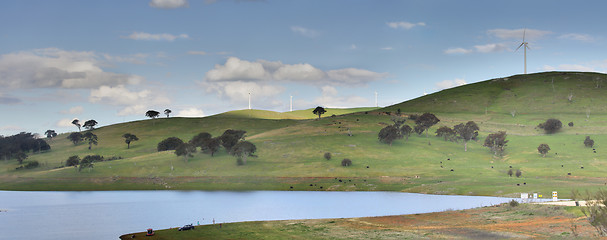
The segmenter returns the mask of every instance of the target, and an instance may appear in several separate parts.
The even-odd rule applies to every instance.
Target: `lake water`
[[[70,192],[34,192],[0,191],[0,239],[22,240],[37,239],[117,239],[121,234],[144,231],[148,228],[162,229],[190,224],[211,224],[213,219],[218,223],[265,220],[274,220],[359,217],[408,214],[465,209],[497,204],[510,201],[510,198],[467,196],[428,195],[423,194],[388,192],[312,192],[290,191],[258,191],[240,192],[218,191],[92,191]]]

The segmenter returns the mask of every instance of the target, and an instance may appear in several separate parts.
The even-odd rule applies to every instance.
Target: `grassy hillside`
[[[66,139],[65,133],[50,141],[52,152],[30,155],[29,160],[39,161],[43,166],[30,170],[14,170],[18,166],[15,160],[0,162],[0,189],[43,190],[169,189],[242,190],[380,190],[446,194],[514,196],[521,192],[538,192],[547,196],[553,191],[559,191],[560,196],[568,196],[572,189],[596,189],[607,184],[607,151],[602,148],[607,142],[607,86],[596,87],[607,76],[593,73],[542,73],[516,76],[471,84],[443,91],[382,109],[367,108],[355,109],[329,109],[322,119],[317,120],[311,109],[286,113],[252,110],[235,111],[203,118],[165,118],[117,124],[93,130],[99,137],[99,144],[89,151],[86,144],[74,145]],[[411,136],[408,141],[398,140],[391,146],[379,143],[376,136],[379,130],[391,122],[391,117],[384,112],[396,113],[398,109],[405,115],[432,111],[442,121],[431,129],[430,134],[442,125],[451,126],[471,120],[480,126],[480,141],[468,143],[468,151],[464,152],[462,143],[447,142],[437,137]],[[187,141],[200,132],[208,132],[215,136],[221,135],[226,129],[242,129],[247,131],[246,138],[257,146],[258,152],[245,166],[237,166],[234,158],[221,149],[214,157],[198,152],[187,163],[170,151],[157,153],[155,145],[163,139],[174,136]],[[123,159],[97,163],[93,169],[78,172],[75,168],[61,167],[69,156],[76,155],[83,157],[89,154],[119,157]],[[504,157],[495,157],[482,144],[486,135],[501,130],[507,131],[509,141]],[[563,130],[548,136],[535,127],[552,116],[564,122]],[[121,136],[127,132],[137,135],[140,139],[127,148]],[[541,143],[548,143],[552,149],[544,159],[535,149]],[[595,150],[583,146],[585,135],[595,140]],[[510,167],[523,173],[521,178],[510,177],[506,174]],[[347,157],[354,162],[351,167],[342,167],[339,162]],[[332,152],[333,158],[327,161],[323,157],[324,152]],[[567,122],[574,122],[574,127],[568,127]],[[573,93],[572,102],[567,98]],[[414,125],[409,119],[406,124]]]

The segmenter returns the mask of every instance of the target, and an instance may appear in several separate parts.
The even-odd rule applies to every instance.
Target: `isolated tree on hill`
[[[352,161],[350,159],[346,158],[342,160],[341,165],[347,167],[347,166],[351,166],[352,165]]]
[[[165,109],[164,112],[164,113],[167,117],[168,119],[169,117],[169,115],[173,112],[169,109]]]
[[[326,160],[330,160],[332,156],[330,152],[326,152],[324,155],[324,157]]]
[[[436,136],[439,137],[443,137],[445,141],[455,141],[456,139],[456,132],[451,128],[447,126],[440,126],[436,131]]]
[[[85,128],[89,130],[93,130],[94,128],[98,123],[96,120],[91,119],[91,120],[86,121],[83,126]]]
[[[188,163],[187,162],[188,157],[193,157],[193,153],[197,152],[196,151],[196,146],[190,143],[181,143],[175,150],[175,154],[178,156],[183,156],[184,158],[184,162]]]
[[[55,130],[47,130],[45,133],[45,134],[47,137],[48,138],[53,138],[57,136],[57,132],[56,134]]]
[[[127,133],[126,133],[121,137],[125,138],[125,142],[127,145],[127,149],[130,149],[130,143],[134,141],[138,141],[139,140],[137,136],[133,134]]]
[[[428,137],[428,129],[436,124],[441,121],[433,114],[431,113],[424,113],[415,120],[416,126],[417,128],[419,125],[420,130],[422,130],[426,132],[426,137]]]
[[[478,127],[476,123],[472,121],[470,121],[465,124],[459,124],[455,126],[454,126],[453,130],[458,134],[460,138],[464,140],[465,151],[467,151],[467,145],[468,141],[473,140],[477,141],[479,127]]]
[[[406,138],[405,140],[407,141],[413,130],[409,125],[403,125],[402,127],[401,125],[400,132],[401,136],[402,136]]]
[[[488,135],[486,138],[483,146],[488,147],[490,148],[493,153],[497,156],[497,155],[501,156],[508,141],[509,140],[506,140],[507,135],[505,131],[500,131],[497,133],[493,133]]]
[[[553,119],[549,119],[545,121],[547,122],[541,123],[538,126],[538,127],[544,129],[544,131],[548,134],[552,134],[557,132],[562,128],[562,124],[560,120],[551,118]]]
[[[221,145],[221,141],[220,139],[216,137],[217,138],[212,138],[206,141],[205,141],[203,150],[204,152],[208,152],[212,155],[210,156],[214,156],[214,152],[215,153],[220,150]]]
[[[150,118],[153,119],[154,119],[160,115],[161,114],[157,111],[153,110],[148,110],[145,114],[145,116]]]
[[[538,151],[544,158],[550,149],[551,150],[548,144],[540,144],[537,149],[538,149]]]
[[[313,114],[318,115],[319,120],[320,119],[322,114],[326,113],[326,110],[322,107],[319,106],[317,107],[313,110]]]
[[[79,119],[74,119],[71,123],[76,126],[78,127],[80,133],[81,129],[81,125]]]
[[[91,150],[93,144],[96,145],[98,144],[98,139],[97,135],[96,135],[91,131],[87,131],[83,136],[86,141],[87,141],[89,145],[88,149]]]
[[[587,147],[593,147],[594,145],[594,140],[590,139],[590,136],[586,136],[585,140],[584,141],[584,145]]]
[[[247,157],[252,155],[256,150],[256,146],[252,143],[248,141],[240,141],[231,149],[230,154],[230,155],[238,157],[237,158],[237,163],[240,165],[245,165],[247,162]],[[240,164],[240,159],[242,162],[242,164]]]
[[[380,142],[388,144],[391,146],[393,141],[402,137],[398,128],[394,126],[390,125],[381,129],[378,135],[378,138]]]
[[[84,136],[79,132],[74,132],[67,136],[67,139],[71,141],[75,145],[76,145],[82,141]]]

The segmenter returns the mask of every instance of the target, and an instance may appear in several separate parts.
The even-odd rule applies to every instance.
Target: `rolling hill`
[[[566,197],[573,189],[595,189],[607,184],[607,152],[601,147],[607,140],[607,75],[595,73],[563,72],[549,72],[494,79],[449,89],[384,108],[329,109],[319,121],[310,109],[285,113],[257,110],[239,110],[202,118],[165,118],[116,124],[93,130],[99,137],[99,144],[90,150],[86,144],[74,145],[66,139],[67,134],[62,134],[49,141],[52,151],[30,155],[29,160],[39,161],[42,166],[32,170],[14,170],[19,166],[15,160],[0,161],[0,190],[103,190],[148,189],[255,190],[331,190],[342,191],[379,190],[445,194],[515,196],[521,192],[538,192],[546,195],[555,190]],[[391,146],[377,142],[377,133],[398,113],[402,117],[432,111],[441,121],[430,132],[441,126],[451,126],[473,120],[480,126],[479,142],[468,143],[468,151],[464,152],[462,143],[448,142],[436,137],[412,136],[407,140],[398,140]],[[214,156],[198,152],[186,162],[171,151],[157,152],[156,145],[163,139],[173,136],[187,141],[200,132],[208,132],[215,136],[221,135],[227,129],[247,130],[246,139],[257,146],[256,158],[249,159],[247,165],[237,167],[235,159],[222,149]],[[482,143],[487,135],[497,131],[507,131],[509,141],[504,157],[494,157]],[[120,159],[95,163],[94,168],[80,171],[72,167],[62,167],[69,156],[76,155],[82,157],[94,154]],[[547,135],[535,126],[549,118],[559,118],[564,124],[563,130],[555,134]],[[140,140],[132,143],[129,150],[121,136],[127,132],[137,135]],[[540,143],[548,143],[552,149],[545,158],[538,154],[537,147]],[[595,148],[586,148],[583,143],[585,136],[591,136],[596,142]],[[509,169],[522,170],[522,177],[510,177],[506,174]],[[348,157],[354,164],[349,167],[342,167],[339,162]],[[332,153],[332,160],[323,159],[324,152]],[[405,124],[414,125],[409,119]],[[574,127],[566,126],[571,121]]]

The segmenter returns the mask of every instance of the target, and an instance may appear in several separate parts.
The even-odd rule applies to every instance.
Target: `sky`
[[[171,116],[200,117],[249,108],[248,96],[250,92],[252,109],[288,112],[292,95],[294,111],[319,106],[334,108],[369,107],[377,105],[387,106],[460,85],[524,73],[524,50],[516,48],[524,41],[528,42],[527,67],[529,73],[549,71],[578,71],[607,72],[607,18],[605,1],[464,1],[442,0],[414,1],[316,0],[302,1],[280,0],[115,0],[93,1],[69,0],[5,0],[0,3],[0,135],[9,136],[23,131],[42,134],[49,129],[62,133],[78,130],[71,122],[74,118],[83,121],[94,119],[102,126],[145,119],[145,111],[156,110],[162,114],[166,108],[172,111]]]

